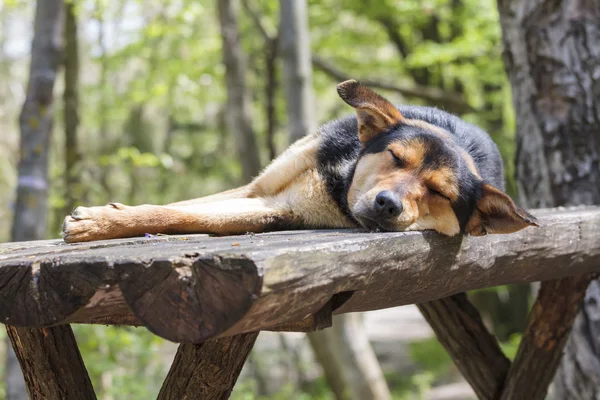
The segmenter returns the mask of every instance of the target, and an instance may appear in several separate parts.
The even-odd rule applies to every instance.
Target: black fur
[[[434,108],[418,106],[398,106],[404,118],[421,120],[444,129],[452,135],[455,143],[447,143],[438,136],[432,134],[424,129],[400,124],[377,136],[366,144],[364,148],[358,139],[358,129],[356,116],[350,116],[328,123],[320,128],[321,142],[318,154],[318,171],[325,180],[329,193],[346,215],[353,218],[346,199],[357,162],[363,154],[383,152],[392,140],[417,136],[426,142],[428,151],[424,163],[425,168],[437,168],[443,165],[450,167],[456,172],[459,183],[459,199],[452,204],[462,230],[475,208],[476,201],[481,197],[481,181],[468,170],[467,166],[449,147],[459,146],[472,157],[483,180],[502,190],[504,186],[502,161],[497,147],[486,132],[474,125],[470,124],[451,114]]]

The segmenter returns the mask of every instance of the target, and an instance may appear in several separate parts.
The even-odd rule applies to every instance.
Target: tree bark
[[[451,356],[455,364],[465,378],[473,388],[479,399],[494,400],[500,392],[505,377],[509,370],[510,362],[501,350],[497,340],[485,327],[477,310],[468,300],[465,292],[453,296],[418,304],[419,309],[436,334],[440,342]]]
[[[314,106],[314,97],[312,85],[312,76],[310,42],[310,37],[308,24],[307,5],[306,0],[280,0],[280,35],[279,43],[281,56],[283,61],[284,83],[288,120],[289,138],[290,142],[294,142],[307,134],[315,131],[317,127]]]
[[[33,240],[45,237],[47,209],[48,173],[48,152],[53,124],[53,89],[61,59],[64,4],[62,0],[38,0],[37,4],[31,58],[30,75],[25,102],[19,120],[21,135],[21,156],[18,167],[17,195],[15,205],[15,211],[11,235],[13,241]]]
[[[260,11],[253,8],[249,0],[242,0],[242,4],[254,23],[254,26],[259,30],[264,42],[265,81],[264,86],[266,124],[267,126],[265,142],[270,160],[274,159],[277,154],[274,138],[278,123],[276,105],[276,93],[278,89],[277,62],[279,53],[278,49],[279,45],[279,32],[269,33],[261,21],[260,16]]]
[[[64,81],[65,85],[63,97],[64,103],[65,151],[65,203],[63,215],[68,215],[75,207],[78,200],[81,201],[81,188],[79,180],[79,170],[77,167],[81,158],[79,153],[77,131],[79,120],[79,57],[76,6],[74,2],[67,2],[65,9],[65,43],[64,66]]]
[[[225,77],[227,89],[227,108],[225,112],[226,126],[236,141],[236,147],[242,170],[242,178],[244,182],[248,182],[260,172],[261,166],[258,149],[252,124],[251,111],[251,97],[248,90],[245,77],[246,61],[240,42],[236,8],[237,0],[217,0],[223,50],[223,60],[225,67]]]
[[[335,396],[339,400],[367,400],[371,399],[384,400],[391,399],[391,395],[377,359],[372,349],[364,327],[361,315],[357,313],[334,316],[332,328],[308,334],[309,339],[316,358],[323,368],[329,385]]]
[[[258,335],[258,331],[241,335],[211,340],[197,345],[189,344],[181,344],[178,349],[174,361],[157,398],[159,400],[200,399],[207,400],[215,400],[228,399],[246,359],[250,352]]]
[[[600,4],[596,1],[498,0],[503,34],[505,66],[511,83],[517,123],[517,147],[516,170],[521,202],[528,207],[543,207],[600,203],[600,87],[597,81],[600,62],[600,44],[596,39],[600,34]],[[584,307],[576,319],[575,328],[566,346],[567,351],[555,381],[556,392],[559,398],[580,399],[600,398],[598,386],[600,382],[600,314],[597,310],[600,299],[599,283],[595,280],[585,296]],[[559,355],[563,347],[559,345],[554,349]],[[565,293],[554,293],[555,299]],[[546,372],[552,370],[545,365]]]
[[[7,331],[10,338],[24,374],[28,392],[31,399],[48,400],[75,399],[88,400],[96,399],[92,385],[86,370],[70,326],[66,325],[57,327],[38,329],[20,328],[7,326]]]
[[[506,378],[502,394],[499,398],[503,400],[509,400],[518,398],[531,399],[544,399],[551,381],[562,356],[562,351],[567,341],[573,323],[591,277],[587,274],[553,281],[542,282],[540,291],[531,312],[528,326],[521,340],[517,354]]]

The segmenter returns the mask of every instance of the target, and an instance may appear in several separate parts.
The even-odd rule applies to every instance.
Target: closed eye
[[[438,191],[434,189],[428,188],[430,194],[443,198],[449,201],[452,201],[449,198]]]
[[[392,150],[388,149],[389,152],[392,156],[396,164],[399,168],[403,168],[405,165],[404,161],[395,154]]]

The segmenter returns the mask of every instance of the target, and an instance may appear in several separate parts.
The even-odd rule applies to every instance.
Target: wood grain
[[[535,212],[543,224],[542,228],[529,228],[514,234],[448,238],[432,232],[372,233],[357,230],[284,232],[226,237],[209,237],[205,235],[175,236],[104,241],[69,245],[59,241],[22,242],[0,245],[0,321],[18,326],[41,327],[74,322],[96,322],[120,324],[140,323],[161,336],[176,342],[197,343],[212,338],[281,327],[292,329],[300,324],[305,331],[307,321],[341,293],[351,293],[336,304],[334,313],[356,312],[430,301],[470,290],[499,285],[549,280],[600,271],[600,207],[571,209],[552,209]]]

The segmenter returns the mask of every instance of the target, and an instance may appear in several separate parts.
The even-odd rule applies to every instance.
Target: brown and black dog
[[[296,142],[266,168],[256,179],[246,186],[207,197],[162,206],[152,205],[128,206],[117,203],[99,207],[79,207],[66,217],[63,226],[63,236],[66,243],[139,236],[149,233],[209,233],[224,235],[292,229],[365,227],[371,230],[399,231],[414,230],[432,230],[451,236],[463,233],[477,236],[492,233],[511,233],[537,224],[536,219],[514,203],[503,191],[503,166],[497,147],[483,130],[443,111],[428,107],[404,106],[398,108],[382,97],[352,79],[337,86],[339,96],[356,110],[356,114],[324,125],[316,132]]]

